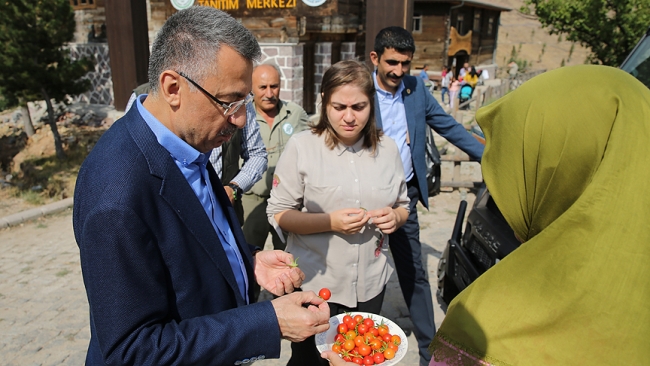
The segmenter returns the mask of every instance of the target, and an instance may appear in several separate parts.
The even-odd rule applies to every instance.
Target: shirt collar
[[[348,151],[358,156],[362,155],[365,149],[363,146],[364,141],[364,137],[362,135],[361,139],[351,146],[347,146],[341,143],[337,144],[334,148],[333,150],[334,150],[337,156],[341,156],[344,152]]]
[[[376,69],[373,73],[373,79],[375,87],[378,93],[379,97],[384,97],[381,99],[390,99],[401,98],[402,93],[405,87],[404,84],[403,80],[401,80],[395,95],[381,88],[377,80],[377,72]]]
[[[194,163],[205,165],[210,155],[211,151],[207,153],[201,153],[179,137],[173,133],[165,126],[142,105],[142,101],[146,100],[147,94],[143,94],[136,98],[137,108],[141,115],[156,137],[157,141],[169,152],[172,157],[184,166]]]

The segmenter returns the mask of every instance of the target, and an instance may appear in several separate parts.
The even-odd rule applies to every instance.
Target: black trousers
[[[292,354],[286,366],[328,366],[329,362],[325,359],[321,358],[315,344],[315,336],[311,336],[302,342],[291,343]],[[354,311],[365,312],[376,314],[380,313],[385,293],[385,286],[380,294],[374,298],[366,302],[358,302],[357,307],[351,308],[335,303],[328,303],[331,317],[346,312],[350,312]]]
[[[427,349],[436,332],[434,318],[432,294],[427,273],[422,264],[422,252],[419,236],[420,230],[416,207],[419,196],[419,190],[417,186],[417,180],[414,176],[407,184],[408,190],[410,212],[406,223],[389,236],[389,245],[393,257],[400,286],[414,326],[414,333],[418,344],[420,359],[420,365],[428,365],[431,357]]]

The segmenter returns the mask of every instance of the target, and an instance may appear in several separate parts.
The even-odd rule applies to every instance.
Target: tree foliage
[[[526,0],[526,5],[522,8],[522,12],[529,13],[534,12],[544,27],[548,29],[551,34],[564,34],[566,40],[580,43],[584,47],[589,48],[592,52],[587,61],[592,63],[616,66],[621,64],[650,25],[650,0]]]
[[[45,100],[48,108],[48,122],[54,135],[56,151],[59,158],[65,157],[56,125],[51,99],[58,101],[65,101],[67,95],[77,95],[88,90],[91,82],[82,78],[93,66],[93,62],[87,59],[72,60],[69,51],[63,46],[73,39],[75,27],[74,13],[68,0],[0,0],[0,43],[4,49],[0,54],[0,83],[4,100],[8,107],[26,103],[28,101]]]

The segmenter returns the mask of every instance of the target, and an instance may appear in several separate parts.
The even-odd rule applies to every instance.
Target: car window
[[[639,80],[645,85],[650,88],[650,37],[646,34],[636,47],[621,66],[621,69],[631,74]]]

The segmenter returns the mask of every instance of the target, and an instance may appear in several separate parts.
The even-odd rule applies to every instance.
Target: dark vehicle
[[[639,80],[645,85],[650,88],[650,27],[646,33],[621,65],[620,68],[629,73]]]
[[[464,234],[462,229],[467,203],[463,200],[460,204],[452,236],[440,259],[438,267],[438,296],[443,304],[449,304],[453,298],[486,271],[520,246],[520,242],[515,238],[514,233],[499,210],[487,189],[483,186],[479,191],[472,210],[468,216]]]

